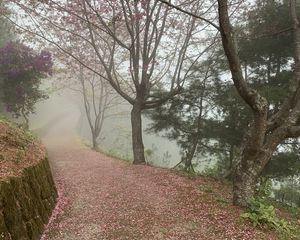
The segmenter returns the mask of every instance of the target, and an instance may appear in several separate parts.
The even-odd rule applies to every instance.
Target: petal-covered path
[[[42,239],[47,240],[115,240],[122,239],[139,240],[180,239],[184,240],[201,239],[205,240],[246,239],[276,239],[270,235],[260,232],[241,222],[239,217],[240,211],[236,208],[230,205],[229,187],[225,186],[217,181],[200,178],[193,178],[181,175],[175,171],[144,166],[134,166],[93,151],[81,144],[70,128],[66,130],[66,123],[51,130],[44,140],[49,152],[49,157],[53,172],[58,184],[60,195],[58,205]]]

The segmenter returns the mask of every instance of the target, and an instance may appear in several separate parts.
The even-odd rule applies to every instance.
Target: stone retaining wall
[[[47,159],[40,160],[40,162],[33,166],[24,169],[20,177],[10,177],[4,180],[0,181],[0,240],[38,240],[40,237],[56,203],[57,193],[50,169],[50,167]]]

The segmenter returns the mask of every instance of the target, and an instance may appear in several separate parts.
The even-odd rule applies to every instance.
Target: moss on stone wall
[[[55,205],[57,194],[55,186],[47,159],[43,159],[34,165],[26,168],[22,170],[22,174],[19,176],[9,177],[0,181],[0,240],[38,240],[40,237],[44,229],[44,225],[47,224],[49,218]]]

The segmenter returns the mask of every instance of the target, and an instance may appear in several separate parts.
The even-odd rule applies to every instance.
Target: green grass
[[[119,160],[123,162],[130,163],[132,162],[132,159],[129,157],[125,155],[121,154],[118,152],[112,149],[106,150],[102,149],[98,148],[100,149],[94,150],[105,155],[109,157],[111,157],[115,159]]]

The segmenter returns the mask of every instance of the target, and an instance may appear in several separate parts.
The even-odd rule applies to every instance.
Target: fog
[[[73,142],[74,138],[80,139],[85,145],[91,145],[91,134],[85,114],[83,106],[82,98],[80,94],[71,90],[64,89],[51,94],[47,100],[41,102],[36,105],[36,114],[30,115],[30,129],[37,133],[44,141],[62,144],[69,144]],[[132,160],[131,132],[130,113],[131,105],[124,103],[117,107],[122,109],[123,114],[107,118],[104,123],[102,130],[101,138],[99,142],[99,148],[106,153],[114,155],[128,160]],[[146,152],[152,152],[151,156],[146,154],[147,161],[156,166],[165,167],[172,167],[178,163],[181,157],[179,148],[176,143],[160,136],[153,134],[146,133],[146,128],[151,121],[144,117],[143,119],[144,129],[144,143]],[[57,132],[58,130],[63,139],[51,139],[51,132]]]

